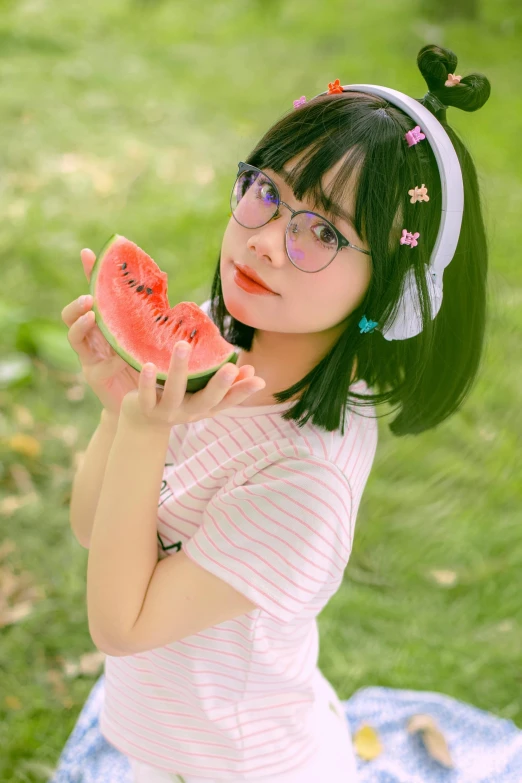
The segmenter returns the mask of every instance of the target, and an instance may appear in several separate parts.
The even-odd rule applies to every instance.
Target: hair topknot
[[[458,59],[455,53],[449,49],[443,48],[436,45],[426,45],[419,52],[417,56],[417,65],[428,86],[429,91],[437,97],[444,105],[455,107],[468,112],[472,112],[481,108],[489,98],[491,90],[490,82],[485,75],[478,73],[473,73],[463,77],[459,83],[452,86],[445,86],[448,75],[456,73]]]

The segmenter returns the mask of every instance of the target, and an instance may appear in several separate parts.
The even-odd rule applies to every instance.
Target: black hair
[[[288,181],[298,201],[309,195],[316,206],[327,209],[341,197],[355,166],[358,170],[354,206],[355,230],[371,250],[372,275],[364,300],[346,319],[346,328],[326,356],[304,377],[288,389],[273,394],[278,403],[297,397],[293,406],[280,415],[302,426],[309,420],[326,431],[344,430],[346,410],[387,402],[398,407],[398,414],[389,426],[393,435],[417,434],[434,427],[459,409],[476,379],[484,348],[488,249],[475,165],[462,140],[446,122],[446,111],[428,95],[417,99],[438,118],[452,141],[461,166],[464,186],[464,209],[460,235],[455,255],[444,271],[442,306],[432,321],[424,272],[438,233],[442,201],[437,161],[427,140],[409,147],[403,136],[417,124],[404,111],[380,97],[357,91],[318,96],[285,115],[266,132],[245,162],[280,173],[287,161],[304,152]],[[431,92],[444,105],[470,112],[481,108],[490,95],[490,83],[483,74],[472,73],[453,86],[444,86],[449,74],[456,72],[457,58],[453,51],[430,44],[419,51],[416,62]],[[363,314],[382,325],[394,315],[407,269],[413,266],[418,287],[424,331],[410,339],[387,341],[379,331],[361,334],[358,324]],[[210,315],[227,341],[249,352],[256,330],[229,315],[223,300],[219,259],[211,290]],[[320,188],[323,175],[344,155],[345,160],[327,194]],[[429,204],[411,204],[408,190],[423,184],[428,188]],[[422,239],[415,248],[398,243],[403,228],[420,233]],[[349,386],[362,378],[375,394],[356,394]],[[352,379],[355,359],[357,373]]]

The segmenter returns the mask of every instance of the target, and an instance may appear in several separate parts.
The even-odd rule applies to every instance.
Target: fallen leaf
[[[14,403],[13,407],[13,411],[14,417],[18,425],[23,428],[32,428],[34,425],[34,420],[31,411],[27,408],[19,404]]]
[[[12,607],[0,609],[0,629],[8,625],[16,623],[28,616],[32,612],[33,606],[33,601],[24,601],[26,602],[21,602]]]
[[[7,445],[11,450],[33,458],[40,456],[41,452],[41,444],[37,439],[30,435],[23,433],[16,433],[6,439]]]
[[[3,560],[6,556],[10,554],[16,550],[16,544],[14,540],[6,538],[0,545],[0,560]]]
[[[79,434],[78,428],[73,425],[61,426],[54,425],[49,430],[49,434],[53,437],[55,437],[64,443],[69,446],[73,446],[77,441]]]
[[[55,694],[60,701],[62,705],[68,709],[72,708],[74,705],[74,701],[68,694],[67,689],[63,680],[62,672],[57,669],[49,669],[46,674],[48,680],[52,685]]]
[[[105,658],[105,654],[97,650],[81,655],[79,662],[65,660],[63,664],[63,670],[66,677],[70,678],[78,676],[79,674],[96,675],[103,664]]]
[[[0,515],[9,516],[20,508],[24,506],[38,501],[39,497],[35,492],[24,496],[14,495],[7,496],[0,501]]]
[[[13,710],[18,710],[22,709],[22,704],[18,697],[11,695],[6,695],[4,701],[4,703],[7,708]]]
[[[369,761],[377,757],[381,754],[383,749],[376,730],[368,724],[363,724],[355,733],[353,739],[353,743],[358,756],[364,760]]]
[[[10,466],[9,471],[16,486],[21,495],[26,496],[36,492],[30,473],[25,467],[25,466],[19,463],[14,463]]]
[[[75,402],[83,400],[85,393],[85,389],[83,385],[75,385],[68,388],[66,392],[66,396],[69,401]]]
[[[457,575],[455,571],[449,570],[432,570],[430,573],[438,584],[444,586],[452,586],[456,583],[457,579]]]
[[[425,714],[418,714],[411,717],[408,722],[407,726],[409,733],[414,733],[420,731],[426,749],[431,757],[447,768],[454,768],[454,764],[450,754],[446,740],[432,716]]]
[[[40,600],[46,596],[43,588],[33,583],[33,576],[28,571],[16,575],[8,565],[3,565],[0,569],[0,628],[20,621],[32,612],[35,600]]]

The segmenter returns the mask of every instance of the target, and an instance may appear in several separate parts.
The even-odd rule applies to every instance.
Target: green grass
[[[384,83],[420,98],[426,89],[414,62],[418,49],[429,41],[449,46],[459,55],[458,74],[482,70],[492,82],[492,98],[481,111],[471,115],[451,110],[450,119],[471,149],[479,171],[491,247],[491,308],[486,353],[480,377],[463,411],[422,437],[393,438],[382,419],[378,454],[360,507],[353,554],[342,586],[320,617],[321,667],[344,700],[360,687],[375,685],[440,691],[522,724],[521,521],[520,443],[522,439],[520,342],[522,323],[521,223],[520,88],[521,12],[514,2],[483,2],[479,21],[439,24],[419,16],[419,4],[398,0],[366,5],[329,0],[320,6],[311,0],[202,0],[198,3],[107,0],[72,5],[51,0],[0,3],[0,107],[4,132],[0,153],[0,223],[1,313],[16,303],[24,314],[59,320],[63,306],[87,289],[78,253],[86,246],[98,251],[112,233],[122,233],[141,245],[169,273],[171,301],[206,299],[229,209],[228,198],[235,168],[261,135],[302,94],[312,98],[332,81]],[[29,782],[47,779],[98,675],[66,678],[63,659],[75,661],[94,648],[88,632],[85,599],[87,553],[75,540],[67,522],[73,454],[86,446],[98,416],[99,404],[90,391],[82,402],[67,399],[67,379],[39,363],[33,385],[0,393],[0,436],[25,431],[42,441],[42,454],[32,460],[1,446],[0,485],[3,497],[23,492],[28,475],[40,500],[0,517],[0,539],[15,543],[3,566],[28,573],[42,591],[28,616],[0,630],[0,780]],[[0,331],[0,354],[13,348],[16,329],[8,316]],[[453,586],[438,585],[431,570],[455,571]],[[76,427],[77,441],[69,445],[58,437],[56,427]],[[30,410],[36,423],[23,430],[16,405]]]

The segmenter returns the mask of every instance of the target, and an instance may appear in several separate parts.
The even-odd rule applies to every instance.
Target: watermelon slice
[[[187,391],[194,392],[204,387],[224,363],[236,363],[238,355],[234,346],[225,340],[212,320],[193,301],[181,302],[171,309],[167,296],[167,274],[159,269],[153,259],[134,243],[121,235],[115,234],[108,240],[96,260],[91,277],[91,293],[94,299],[93,308],[98,326],[117,354],[138,371],[148,362],[153,362],[157,369],[157,385],[164,386],[175,342],[185,340],[193,346],[189,357]]]

